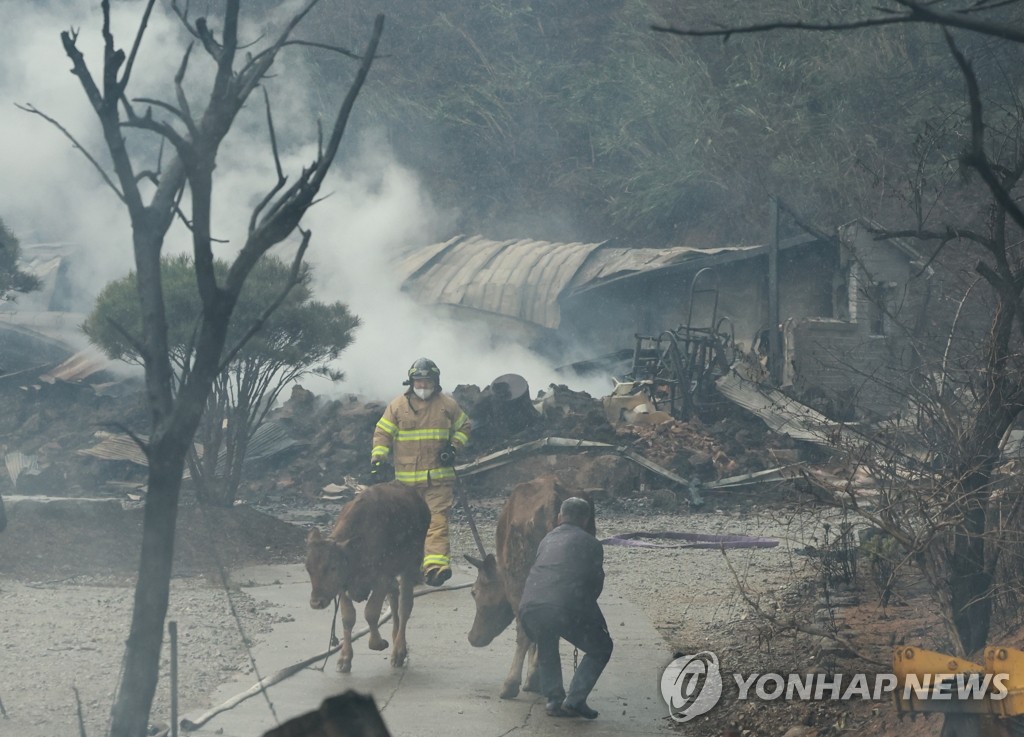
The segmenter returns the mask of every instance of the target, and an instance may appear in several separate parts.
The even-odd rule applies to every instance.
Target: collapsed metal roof
[[[72,382],[83,382],[100,372],[107,371],[115,362],[93,350],[87,350],[76,353],[59,365],[40,375],[39,379],[51,384],[57,381]]]
[[[607,241],[592,243],[570,243],[539,241],[526,239],[497,241],[477,236],[460,236],[413,251],[399,261],[398,268],[405,291],[421,304],[445,304],[507,316],[555,329],[560,325],[559,299],[617,280],[685,264],[696,266],[699,260],[719,261],[730,258],[747,258],[762,253],[766,247],[762,245],[704,249],[685,247],[630,249],[610,246]],[[786,247],[812,241],[804,238],[779,246]]]
[[[558,327],[560,317],[557,300],[584,262],[603,243],[557,243],[529,240],[492,241],[478,236],[471,237],[459,236],[448,241],[415,251],[401,262],[404,279],[403,289],[421,303],[454,305],[509,316],[551,328]]]
[[[403,290],[421,304],[449,305],[512,317],[554,330],[562,320],[558,301],[620,280],[668,268],[690,268],[752,258],[766,252],[767,246],[731,246],[710,249],[681,246],[660,249],[615,247],[605,240],[599,243],[558,243],[531,240],[491,241],[479,235],[457,235],[450,240],[413,251],[398,260],[397,267]],[[819,242],[813,237],[804,236],[779,243],[779,250]]]
[[[126,434],[120,434],[98,431],[94,436],[100,441],[90,448],[78,449],[76,453],[111,461],[127,461],[140,466],[148,466],[147,456],[135,439]],[[246,464],[272,457],[303,442],[292,437],[286,426],[279,422],[267,421],[260,425],[249,440],[245,460]],[[226,450],[222,448],[217,461],[222,464],[226,459]],[[195,447],[200,458],[203,451],[202,446],[197,443]],[[140,435],[139,439],[144,442],[148,440],[148,436]],[[186,468],[183,478],[189,478],[189,472]]]

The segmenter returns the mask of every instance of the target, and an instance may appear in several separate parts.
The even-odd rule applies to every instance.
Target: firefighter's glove
[[[383,480],[385,473],[384,462],[378,458],[371,461],[370,476],[375,481]]]
[[[438,454],[438,461],[441,466],[454,466],[456,458],[456,448],[450,444],[440,450]]]

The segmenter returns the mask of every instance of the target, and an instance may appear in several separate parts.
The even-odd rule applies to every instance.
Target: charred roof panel
[[[741,245],[707,249],[687,247],[626,249],[607,247],[607,242],[589,243],[560,243],[524,239],[495,241],[476,236],[458,236],[447,241],[413,251],[399,261],[398,267],[405,291],[422,304],[446,304],[510,317],[552,329],[558,328],[561,320],[559,301],[567,296],[623,279],[668,268],[710,265],[757,256],[767,250],[765,245]],[[779,243],[781,249],[820,241],[805,237]]]
[[[461,237],[414,252],[401,261],[400,268],[405,275],[404,289],[420,303],[444,303],[509,316],[551,328],[558,328],[560,316],[557,300],[589,255],[603,243],[558,243],[530,240],[493,241],[475,236],[470,238]]]
[[[609,281],[616,280],[641,273],[651,272],[697,259],[708,259],[723,254],[740,254],[745,257],[764,250],[764,246],[736,246],[704,249],[688,247],[626,249],[620,248],[606,248],[597,253],[580,268],[569,286],[572,290],[593,287]]]

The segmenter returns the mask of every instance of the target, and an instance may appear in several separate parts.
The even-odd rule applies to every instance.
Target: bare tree
[[[143,537],[132,619],[119,691],[113,707],[110,734],[114,737],[137,737],[145,732],[157,682],[164,621],[167,611],[177,509],[185,460],[214,379],[296,283],[312,233],[301,228],[301,218],[314,201],[335,157],[356,98],[368,74],[383,28],[383,16],[378,16],[364,54],[356,56],[340,48],[333,49],[359,59],[358,71],[314,160],[289,183],[281,167],[269,105],[266,112],[278,178],[252,212],[245,241],[223,279],[218,280],[214,267],[211,210],[216,156],[239,111],[270,71],[280,51],[290,45],[302,45],[291,34],[319,1],[310,0],[263,49],[246,51],[239,36],[240,0],[225,0],[219,32],[204,16],[193,19],[173,0],[170,6],[193,38],[173,78],[177,97],[173,102],[129,97],[128,88],[155,0],[147,1],[128,53],[118,46],[112,33],[110,0],[102,0],[103,62],[98,74],[93,73],[79,48],[77,30],[61,33],[63,48],[100,124],[113,169],[109,175],[95,156],[85,154],[123,203],[130,218],[143,328],[141,335],[126,335],[143,358],[151,424],[149,440],[142,443],[149,465]],[[196,285],[203,307],[188,365],[175,382],[169,355],[168,323],[161,280],[160,258],[165,236],[176,217],[184,220],[191,231]],[[258,316],[236,346],[225,346],[229,322],[243,285],[261,256],[297,231],[302,234],[288,281],[265,314]],[[185,79],[196,43],[214,64],[214,77],[204,111],[194,112],[186,94]],[[174,151],[168,163],[155,171],[143,169],[124,134],[128,129],[154,135]],[[71,133],[36,108],[24,108],[54,123],[77,145]],[[189,213],[181,206],[187,189]]]
[[[1024,110],[1018,102],[1008,113],[1014,124],[993,144],[976,73],[955,42],[950,29],[969,31],[1015,43],[1024,43],[1024,29],[1006,23],[1006,15],[1019,0],[974,0],[948,10],[949,3],[891,0],[889,7],[878,10],[875,15],[846,22],[814,22],[804,19],[698,29],[658,27],[654,30],[684,36],[716,36],[725,39],[738,35],[783,29],[834,32],[902,24],[930,24],[941,29],[966,84],[968,104],[966,147],[958,154],[961,168],[978,174],[990,197],[984,230],[953,224],[929,231],[920,220],[912,229],[879,232],[880,237],[902,236],[936,244],[936,256],[949,244],[980,249],[974,269],[990,290],[992,300],[986,337],[976,348],[971,364],[961,375],[965,383],[960,401],[952,402],[948,382],[944,389],[927,383],[936,375],[924,374],[912,401],[924,420],[918,436],[937,465],[926,483],[909,483],[904,459],[875,457],[868,465],[890,482],[878,513],[869,515],[871,520],[891,533],[935,585],[955,648],[966,655],[985,645],[993,617],[993,577],[1004,545],[1005,515],[992,512],[998,486],[992,481],[1005,437],[1024,409],[1024,269],[1018,253],[1024,214],[1018,203],[1024,167]],[[936,432],[942,430],[943,443],[936,445]]]

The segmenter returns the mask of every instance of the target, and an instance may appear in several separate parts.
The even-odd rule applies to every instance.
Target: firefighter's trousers
[[[450,569],[450,561],[449,519],[453,501],[453,487],[450,483],[441,485],[423,486],[418,485],[414,488],[423,498],[431,512],[431,517],[424,548],[423,570],[434,569]]]

